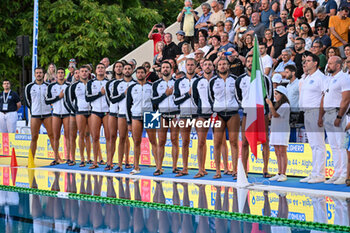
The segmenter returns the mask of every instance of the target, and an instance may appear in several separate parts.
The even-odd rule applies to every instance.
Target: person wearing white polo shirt
[[[329,143],[332,150],[334,165],[334,172],[333,177],[324,182],[331,185],[331,183],[338,184],[345,184],[347,168],[347,154],[345,148],[342,147],[345,138],[346,118],[343,116],[346,114],[350,101],[350,78],[348,74],[342,72],[342,59],[336,55],[329,58],[328,63],[327,72],[331,75],[330,78],[325,86],[324,95],[321,102],[319,120],[319,126],[324,126],[326,130]]]
[[[300,92],[299,105],[304,112],[304,122],[307,135],[312,152],[312,170],[309,176],[300,180],[300,182],[306,183],[319,183],[325,181],[325,160],[326,152],[324,130],[324,126],[320,127],[318,124],[317,119],[319,119],[319,109],[323,93],[324,87],[327,77],[318,69],[319,65],[319,60],[318,56],[314,54],[310,54],[305,59],[303,67],[308,74],[303,81],[301,85]]]
[[[0,94],[0,133],[14,133],[16,132],[17,114],[18,109],[21,107],[21,103],[19,97],[17,93],[12,91],[11,88],[11,84],[9,80],[4,80],[2,85],[4,89]]]

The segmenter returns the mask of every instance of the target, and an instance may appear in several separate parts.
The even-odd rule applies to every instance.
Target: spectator
[[[165,45],[163,41],[159,41],[156,45],[156,55],[155,55],[153,60],[153,64],[152,68],[158,72],[160,71],[160,67],[163,60],[163,50]]]
[[[44,77],[44,82],[49,82],[47,83],[55,82],[57,81],[56,74],[57,69],[55,64],[54,63],[50,63],[48,67],[47,72]]]
[[[151,66],[149,62],[145,62],[141,65],[146,69],[146,81],[152,83],[158,80],[159,78],[155,72],[153,72],[150,70]]]
[[[333,0],[323,0],[325,1],[321,4],[326,8],[326,12],[329,16],[333,16],[336,15],[337,9],[337,3]]]
[[[208,23],[210,17],[212,13],[211,10],[211,6],[207,3],[202,3],[201,6],[203,13],[201,17],[200,17],[195,25],[195,28],[198,30],[202,29],[209,30],[208,27],[209,26]]]
[[[244,57],[240,56],[237,51],[233,48],[229,48],[225,56],[225,53],[222,54],[228,59],[230,68],[230,73],[233,74],[238,77],[244,73],[245,72],[244,61],[245,60]]]
[[[271,57],[266,53],[267,49],[266,44],[264,43],[260,43],[259,46],[260,55],[261,59],[262,67],[264,71],[264,74],[268,76],[269,77],[271,77],[272,71],[273,61]]]
[[[287,89],[287,96],[290,102],[291,110],[291,115],[295,115],[295,117],[290,117],[293,119],[298,119],[299,115],[299,80],[296,76],[296,66],[292,65],[287,65],[285,68],[284,72],[285,74],[285,78],[290,81],[289,82],[286,87]]]
[[[293,47],[294,49],[294,44],[296,36],[295,26],[294,25],[290,25],[289,27],[288,25],[288,33],[287,37],[288,41],[287,40],[286,48],[292,49]]]
[[[252,34],[247,34],[239,41],[238,46],[239,54],[245,57],[252,48],[253,48],[254,44],[254,39]]]
[[[315,10],[316,10],[318,4],[316,0],[307,0],[306,2],[306,6],[304,7],[311,8],[314,14],[315,14]]]
[[[189,58],[194,58],[193,54],[191,52],[191,48],[190,44],[186,43],[185,42],[182,46],[182,53],[177,60],[177,64],[179,71],[185,72],[186,74],[186,59]]]
[[[285,77],[284,70],[287,65],[295,65],[295,63],[291,60],[292,54],[290,50],[291,49],[284,49],[281,54],[282,60],[278,65],[275,70],[274,73],[279,73],[284,77]]]
[[[339,15],[331,16],[329,22],[330,33],[330,37],[332,41],[332,46],[337,47],[339,48],[341,55],[341,57],[345,57],[344,51],[344,47],[348,42],[348,36],[350,24],[350,18],[347,17],[350,10],[346,7],[342,7],[338,14]],[[335,1],[333,0],[328,0],[331,1]]]
[[[326,28],[326,32],[328,31],[329,27],[329,21],[330,17],[328,16],[326,12],[326,8],[322,6],[318,6],[320,7],[317,7],[315,12],[317,17],[315,24],[316,25],[321,25],[321,24]]]
[[[228,41],[228,33],[226,32],[224,32],[220,35],[221,39],[221,46],[219,50],[220,51],[227,51],[229,47],[230,48],[235,48],[235,46],[231,43]]]
[[[108,57],[104,57],[100,62],[100,63],[104,64],[106,69],[109,67],[110,63],[110,61]]]
[[[239,17],[239,25],[236,30],[235,35],[234,43],[237,44],[237,41],[240,40],[247,31],[249,26],[250,22],[247,16],[243,15]]]
[[[324,71],[324,69],[327,63],[327,61],[326,56],[322,53],[323,46],[322,42],[319,40],[315,40],[313,44],[311,52],[319,57],[320,62],[319,63],[319,68],[323,73]]]
[[[193,45],[195,33],[195,25],[199,18],[198,16],[198,12],[194,11],[192,7],[192,0],[185,0],[184,5],[184,7],[177,17],[177,22],[181,23],[180,24],[180,30],[184,32],[185,34],[185,40]]]
[[[235,8],[234,13],[236,17],[235,17],[233,25],[233,30],[236,31],[240,24],[240,20],[239,22],[241,16],[243,15],[244,11],[244,7],[240,5],[236,5]]]
[[[181,54],[181,50],[180,49],[172,40],[172,34],[170,33],[166,33],[164,37],[165,43],[165,45],[162,51],[163,55],[163,59],[175,59],[177,56]]]
[[[200,60],[204,57],[204,53],[202,49],[200,49],[200,48],[196,50],[194,54],[195,56],[194,58],[198,66],[200,64]]]
[[[216,33],[214,34],[219,35],[221,35],[221,33],[225,32],[225,28],[224,25],[225,25],[223,21],[219,21],[218,23],[217,21],[216,28]]]
[[[344,47],[344,53],[346,58],[350,56],[350,44],[346,44]]]
[[[288,12],[288,16],[289,16],[293,17],[294,20],[293,14],[294,10],[296,7],[294,4],[294,1],[292,0],[288,0],[285,2],[284,9]]]
[[[270,15],[274,15],[274,13],[270,7],[269,4],[269,0],[262,0],[261,3],[261,21],[267,29],[268,28],[269,28],[270,21],[269,19]]]
[[[261,2],[262,1],[258,0],[253,1],[255,0],[251,1],[252,8],[253,12],[260,12],[261,6]]]
[[[278,21],[275,25],[276,34],[274,38],[274,51],[275,52],[271,53],[271,57],[275,58],[275,59],[279,57],[283,49],[284,50],[288,40],[287,35],[287,34],[285,31],[283,23],[279,22]]]
[[[76,64],[74,63],[69,63],[68,69],[69,71],[68,75],[66,75],[66,81],[70,83],[72,82],[74,74],[74,72],[76,68]]]
[[[245,11],[245,15],[249,18],[247,19],[251,20],[251,17],[253,13],[253,9],[251,5],[249,3],[247,6],[246,4]]]
[[[250,0],[239,0],[239,5],[242,5],[244,8],[245,6],[250,4],[249,1]]]
[[[286,10],[282,10],[280,13],[280,17],[279,21],[283,23],[285,27],[287,26],[288,12]]]
[[[347,57],[344,62],[343,67],[343,71],[348,74],[350,74],[350,57]]]
[[[274,52],[274,48],[273,43],[274,45],[273,31],[270,29],[266,29],[264,35],[264,40],[266,44],[267,48],[267,54],[271,56],[271,58]]]
[[[252,14],[252,22],[250,26],[249,27],[249,32],[250,34],[252,30],[257,36],[259,40],[264,37],[265,27],[265,25],[264,24],[260,22],[260,18],[259,13],[256,12]]]
[[[219,7],[219,5],[217,1],[215,0],[211,2],[211,8],[213,9],[213,13],[210,15],[209,22],[210,25],[216,25],[217,22],[222,21],[224,22],[226,18],[225,15],[225,14]]]
[[[276,74],[273,74],[272,79],[273,89],[275,89],[280,85],[282,84],[282,75],[278,73],[274,73]]]
[[[230,20],[226,20],[225,25],[225,30],[228,34],[229,35],[229,39],[228,39],[232,44],[234,40],[235,32],[233,30],[233,22]]]
[[[221,46],[221,37],[217,35],[216,35],[211,38],[211,43],[212,47],[211,48],[208,52],[206,56],[207,59],[209,59],[214,62],[214,61],[217,57],[217,53],[218,53]]]
[[[2,84],[4,90],[0,94],[0,133],[16,133],[16,125],[18,117],[17,112],[21,106],[21,102],[17,93],[12,91],[11,88],[11,84],[9,80],[5,79]]]
[[[328,47],[326,50],[326,55],[327,61],[330,57],[335,56],[340,56],[340,50],[336,47],[330,46],[332,47]]]
[[[179,30],[176,34],[178,42],[179,40],[178,46],[181,50],[183,44],[186,42],[185,39],[185,32],[181,30]]]
[[[300,31],[299,36],[305,40],[305,48],[306,50],[310,50],[312,45],[313,39],[313,33],[311,28],[309,24],[305,22],[303,23],[302,23],[300,27]]]
[[[305,18],[307,22],[310,26],[312,28],[312,32],[316,31],[315,30],[315,24],[316,20],[314,16],[313,10],[310,8],[306,8],[304,12],[304,18]]]
[[[295,0],[294,2],[296,7],[294,8],[293,15],[294,20],[296,21],[298,18],[303,16],[304,5],[303,0]]]
[[[225,13],[226,21],[229,20],[234,20],[235,16],[233,10],[230,8],[229,8],[225,10]]]
[[[296,52],[294,59],[296,66],[297,70],[296,72],[296,76],[297,78],[301,78],[303,73],[303,66],[302,64],[303,60],[306,56],[311,54],[312,53],[306,50],[305,49],[305,41],[303,38],[299,37],[300,38],[296,38],[294,47]]]
[[[161,41],[165,42],[164,38],[165,36],[164,32],[165,28],[164,24],[163,23],[159,23],[159,24],[154,25],[148,35],[148,38],[151,40],[153,40],[154,46],[154,55],[158,54],[157,53],[156,49],[157,45],[157,43]],[[153,32],[157,29],[158,32],[156,33]]]
[[[341,8],[346,7],[350,9],[350,0],[341,0],[339,7],[339,9],[343,9]],[[350,17],[350,13],[349,12],[348,17]]]
[[[325,26],[321,23],[320,22],[317,26],[316,24],[316,30],[318,35],[317,39],[321,40],[323,45],[323,51],[324,51],[330,46],[331,46],[332,41],[331,41],[330,37],[326,34],[326,30],[327,30]]]
[[[200,47],[204,53],[204,55],[206,55],[210,49],[212,47],[208,45],[207,46],[207,42],[205,37],[199,37],[198,40],[199,49]],[[225,33],[224,31],[223,33]]]

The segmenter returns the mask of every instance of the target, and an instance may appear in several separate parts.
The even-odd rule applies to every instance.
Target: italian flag
[[[245,135],[250,146],[252,152],[257,159],[257,145],[261,144],[266,142],[265,121],[264,114],[264,100],[266,97],[266,93],[265,82],[263,74],[262,67],[260,61],[259,46],[257,41],[257,37],[255,37],[253,52],[253,60],[252,65],[251,78],[247,105],[246,128]]]

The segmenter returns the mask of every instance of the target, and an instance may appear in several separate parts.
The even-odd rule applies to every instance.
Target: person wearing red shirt
[[[148,37],[151,41],[152,39],[154,43],[154,56],[159,53],[156,50],[156,44],[160,41],[166,42],[164,40],[164,35],[165,35],[164,31],[165,29],[165,25],[162,23],[161,23],[153,26],[151,31],[149,32]],[[159,31],[156,33],[154,33],[155,28],[156,29]]]

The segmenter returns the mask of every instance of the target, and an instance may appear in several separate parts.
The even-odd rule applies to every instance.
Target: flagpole
[[[33,26],[33,44],[32,63],[32,81],[34,81],[35,80],[34,73],[35,68],[38,66],[37,59],[37,54],[38,36],[38,31],[39,15],[38,0],[34,0],[34,7]]]

